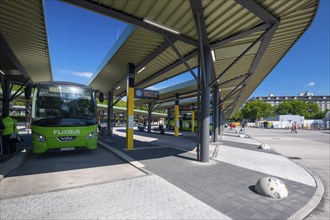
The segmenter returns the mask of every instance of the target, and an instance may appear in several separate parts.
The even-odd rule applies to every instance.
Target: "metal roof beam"
[[[211,57],[211,54],[210,45],[205,22],[204,13],[201,1],[199,0],[190,0],[191,9],[192,9],[194,17],[195,24],[197,29],[199,40],[199,48],[201,51],[201,57],[203,70],[203,74],[202,76],[204,80],[201,81],[205,83],[206,83],[206,80],[204,79],[206,71],[205,66],[203,63],[205,59],[204,58],[204,49],[209,50],[210,55]],[[211,74],[211,79],[209,80],[213,80],[216,77],[213,62],[211,62],[210,66]]]
[[[240,96],[237,97],[227,106],[222,110],[225,111],[229,108],[233,106],[234,108],[234,105],[238,100]]]
[[[115,102],[113,102],[112,107],[116,105],[126,94],[127,93],[125,93],[121,94],[121,95],[117,97]]]
[[[150,62],[163,52],[168,48],[170,47],[170,46],[169,42],[166,41],[161,45],[153,52],[144,60],[139,64],[137,65],[135,69],[135,73],[136,73],[144,67]],[[176,40],[175,39],[173,43],[175,43]],[[125,78],[126,80],[126,77]]]
[[[9,101],[12,101],[21,95],[25,92],[23,89],[23,87],[27,85],[29,81],[30,80],[26,80],[24,84],[20,86],[20,88],[16,90],[16,91],[9,99]],[[10,90],[11,92],[12,90],[13,84],[12,83]]]
[[[222,46],[231,42],[245,37],[256,32],[269,28],[271,25],[267,23],[263,23],[261,24],[256,26],[248,30],[233,36],[227,38],[218,42],[211,44],[210,45],[211,48],[216,48]],[[140,86],[147,83],[161,75],[166,72],[182,64],[182,60],[178,60],[178,61],[172,64],[166,68],[142,81],[142,82],[136,84],[135,86]],[[162,53],[159,51],[163,50],[160,48],[165,48],[165,45],[169,43],[167,42],[166,42],[160,46],[154,53],[147,58],[150,61],[155,58],[157,53]],[[190,59],[198,55],[198,50],[195,50],[188,55],[182,58],[186,62]],[[122,83],[123,80],[126,81],[126,76],[125,78],[119,82],[115,88]],[[143,66],[139,64],[138,68],[142,68]]]
[[[256,43],[260,41],[266,34],[267,32],[268,34],[268,30],[267,30],[262,34],[247,48],[227,67],[223,72],[219,74],[211,84],[210,86],[212,86],[217,83],[217,79],[218,81],[228,70],[232,68],[232,66],[236,64],[250,49],[256,45]]]
[[[233,41],[241,39],[250,35],[256,32],[260,31],[265,30],[270,27],[271,27],[271,24],[267,23],[262,23],[248,30],[237,34],[229,37],[220,41],[213,43],[210,45],[212,49],[214,49],[220,47]]]
[[[200,83],[200,82],[196,75],[193,71],[192,69],[187,63],[185,59],[183,59],[182,55],[180,53],[176,47],[175,47],[173,42],[171,42],[170,38],[165,34],[164,33],[164,37],[166,40],[170,45],[179,58],[181,62],[185,65],[188,70],[195,79],[198,82],[196,83]]]
[[[240,83],[223,99],[220,101],[223,103],[226,101],[239,91],[247,85],[244,83],[245,81],[248,77],[247,77],[240,82],[242,83]],[[238,88],[243,84],[244,84],[242,88]]]
[[[165,73],[178,66],[183,63],[181,62],[183,61],[179,60],[177,61],[166,68],[149,77],[141,82],[138,83],[134,86],[140,86],[147,83],[156,78],[164,73]],[[192,58],[196,56],[197,54],[197,50],[182,58],[186,61],[187,61]]]
[[[260,18],[264,21],[266,22],[270,22],[277,21],[277,18],[273,16],[273,15],[268,12],[253,0],[236,0],[237,4],[238,3]]]
[[[265,24],[261,24],[251,29],[246,31],[230,37],[210,45],[211,48],[215,48],[221,46],[222,46],[235,40],[240,39],[260,30],[264,30],[271,25],[263,23]],[[182,63],[181,60],[179,60],[171,65],[165,69],[159,72],[148,78],[142,82],[139,83],[135,86],[139,86],[144,84],[155,78],[164,73],[176,67]],[[186,61],[187,61],[195,56],[199,55],[198,54],[198,50],[196,50],[194,51],[185,57],[182,58]]]
[[[26,71],[23,66],[17,58],[15,54],[13,52],[10,47],[5,40],[1,34],[0,35],[0,47],[4,52],[6,55],[19,71],[27,82],[28,81],[31,79],[27,72]]]
[[[179,40],[192,45],[197,46],[198,46],[198,42],[194,40],[184,36],[175,34],[171,32],[157,27],[153,25],[147,23],[140,19],[136,18],[115,10],[87,0],[62,0],[62,1],[93,11],[119,20],[128,23],[132,24],[151,31],[161,34],[161,35],[165,33],[172,37],[174,39]]]
[[[222,46],[231,42],[245,37],[258,31],[264,30],[271,26],[269,25],[271,24],[263,23],[261,24],[256,26],[246,31],[233,36],[227,38],[218,42],[214,43],[209,46],[212,48],[216,48]],[[167,43],[169,42],[165,42],[154,52],[144,61],[140,64],[138,65],[137,70],[143,68],[145,65],[156,57],[169,47],[165,45],[171,46]],[[171,70],[171,69],[176,67],[182,63],[182,62],[183,61],[179,60],[178,61],[161,71],[153,75],[141,82],[135,85],[140,86],[152,80],[166,72]],[[185,57],[182,59],[186,62],[193,57],[198,55],[198,50],[196,50],[191,53]],[[120,81],[114,88],[116,88],[124,82],[126,81],[126,77]]]
[[[245,79],[245,84],[248,84],[255,71],[263,56],[265,52],[277,29],[280,22],[278,21],[274,23],[271,28],[267,30],[267,32],[264,37],[258,50],[250,67],[249,71],[250,75]],[[241,92],[240,90],[240,95],[243,93],[244,89],[242,88]]]
[[[179,92],[180,97],[183,99],[185,99],[190,98],[196,96],[194,92],[195,91],[191,92],[182,93],[180,94]],[[161,103],[173,101],[175,100],[175,97],[171,97],[169,98],[164,99],[157,101],[155,101],[154,104],[160,104],[158,103],[163,104]],[[192,95],[187,96],[184,95],[187,95],[190,94]],[[181,97],[182,96],[184,96],[186,97]],[[139,104],[141,105],[145,104],[143,103],[144,104]]]
[[[223,113],[226,115],[231,111],[233,110],[235,106],[234,105],[226,111]],[[229,115],[230,115],[230,114],[229,113]]]
[[[156,106],[156,102],[153,107],[152,111],[154,111],[158,109],[160,107],[161,103]]]
[[[221,83],[219,83],[219,86],[222,86],[226,84],[236,80],[240,78],[244,77],[250,74],[251,73],[245,73],[247,74],[243,74],[239,76],[233,78]]]

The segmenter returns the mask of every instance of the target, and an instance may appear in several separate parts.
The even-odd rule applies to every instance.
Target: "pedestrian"
[[[245,123],[243,122],[241,127],[241,131],[244,132],[245,132]]]
[[[295,123],[293,123],[291,129],[291,133],[297,133],[297,124]]]
[[[18,133],[17,126],[16,127],[17,120],[14,119],[9,116],[7,116],[2,119],[2,123],[4,124],[3,137],[3,154],[5,157],[8,156],[13,156],[16,152],[16,140],[10,138],[10,136],[14,133]]]

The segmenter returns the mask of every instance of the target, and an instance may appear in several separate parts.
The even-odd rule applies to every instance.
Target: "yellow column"
[[[179,98],[178,94],[176,94],[175,107],[175,136],[179,136]]]
[[[195,117],[195,112],[193,109],[191,119],[191,132],[194,132],[195,130],[195,123],[194,125]]]
[[[128,65],[128,71],[129,69],[127,80],[127,114],[126,133],[126,140],[127,148],[128,150],[132,150],[134,147],[134,138],[133,140],[134,134],[134,130],[133,132],[134,124],[134,64],[130,63]]]

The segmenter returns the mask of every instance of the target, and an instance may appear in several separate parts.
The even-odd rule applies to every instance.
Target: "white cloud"
[[[303,87],[309,87],[317,85],[312,81],[310,82],[306,85]]]
[[[92,77],[93,73],[91,72],[79,72],[75,71],[65,70],[60,69],[59,72],[63,74],[68,74],[81,77],[88,78]]]

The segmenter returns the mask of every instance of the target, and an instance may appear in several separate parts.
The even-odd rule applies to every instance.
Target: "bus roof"
[[[58,81],[49,81],[45,82],[39,82],[35,84],[38,85],[60,85],[75,86],[83,87],[87,89],[93,89],[92,87],[85,85],[77,83],[72,82]]]

